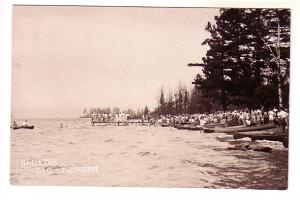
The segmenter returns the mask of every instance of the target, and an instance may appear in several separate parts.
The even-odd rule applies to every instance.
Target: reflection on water
[[[170,127],[126,126],[90,126],[89,120],[81,119],[69,120],[29,120],[36,127],[32,130],[13,130],[11,138],[11,183],[19,185],[75,185],[98,186],[136,186],[159,187],[194,187],[217,188],[242,188],[265,189],[283,189],[287,188],[288,150],[280,143],[276,142],[260,141],[255,142],[273,148],[272,153],[257,152],[253,151],[226,150],[232,141],[229,137],[221,133],[213,134],[204,134],[197,131],[176,130]],[[243,139],[236,142],[248,144],[251,140]],[[68,127],[60,128],[61,122]]]

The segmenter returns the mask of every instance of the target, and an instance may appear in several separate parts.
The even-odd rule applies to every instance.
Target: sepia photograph
[[[12,9],[10,152],[10,184],[18,186],[76,186],[121,187],[188,188],[281,190],[288,190],[289,170],[290,56],[291,10],[287,8],[174,7],[53,5],[14,5]]]

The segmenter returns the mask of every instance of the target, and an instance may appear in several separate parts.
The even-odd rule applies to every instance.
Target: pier
[[[151,125],[149,120],[144,120],[146,121],[91,121],[92,126],[94,126],[94,124],[104,124],[109,125],[107,124],[111,125],[122,126],[126,126],[130,124],[133,125],[133,124],[138,125]]]

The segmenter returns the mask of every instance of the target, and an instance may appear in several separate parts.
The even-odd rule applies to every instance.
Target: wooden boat
[[[211,133],[215,132],[215,129],[213,128],[208,128],[204,127],[203,130],[204,133]]]
[[[90,119],[94,117],[90,116],[81,116],[78,118],[89,118]]]
[[[178,126],[178,124],[174,126],[176,128],[180,130],[203,130],[203,128],[199,126],[189,125],[181,125],[179,124]]]
[[[15,130],[16,129],[34,129],[34,126],[19,126],[15,127],[13,127],[11,128]]]
[[[187,128],[187,130],[191,130],[196,131],[203,130],[203,127],[197,126],[191,126]]]
[[[191,123],[189,122],[180,122],[181,125],[189,125]]]
[[[242,126],[228,127],[222,127],[208,128],[204,128],[204,132],[207,133],[217,132],[220,133],[228,133],[239,132],[256,131],[270,129],[275,127],[275,125],[274,123],[271,123],[267,124],[254,126],[240,127]]]
[[[225,127],[225,124],[217,123],[212,123],[210,124],[205,124],[204,123],[203,128],[210,128],[221,127]]]
[[[284,147],[288,148],[288,135],[287,133],[283,134],[280,130],[279,132],[272,133],[268,132],[245,132],[239,133],[237,132],[232,134],[234,139],[239,139],[247,137],[251,139],[251,141],[261,140],[278,141],[283,143]]]
[[[179,129],[179,130],[186,129],[187,126],[185,125],[178,124],[174,125],[174,128]]]

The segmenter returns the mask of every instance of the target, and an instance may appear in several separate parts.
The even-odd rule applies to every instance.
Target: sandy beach
[[[106,186],[129,187],[179,187],[224,188],[278,189],[283,189],[287,187],[288,151],[280,142],[259,141],[255,142],[273,148],[272,153],[248,151],[229,151],[225,149],[230,145],[230,140],[221,142],[216,138],[226,136],[222,133],[206,134],[197,131],[177,130],[171,127],[125,126],[91,126],[88,119],[76,119],[72,120],[30,120],[36,127],[32,130],[12,130],[11,137],[11,185],[46,185],[69,186]],[[237,141],[241,143],[250,142],[250,140],[245,138]],[[60,122],[68,127],[59,128]]]

